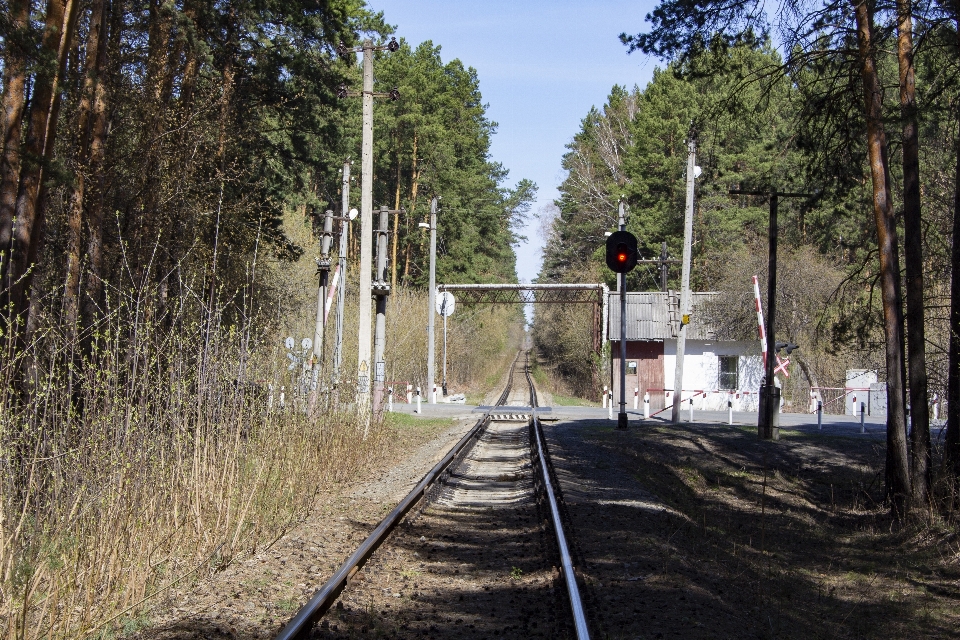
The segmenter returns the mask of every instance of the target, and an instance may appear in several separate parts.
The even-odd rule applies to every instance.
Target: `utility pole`
[[[769,197],[768,256],[768,269],[765,376],[764,383],[760,389],[758,423],[758,438],[763,439],[779,440],[779,422],[780,390],[775,381],[777,353],[775,334],[777,253],[778,237],[778,200],[782,197],[811,198],[812,194],[781,192],[772,189],[767,191],[729,190],[730,195],[756,195]]]
[[[665,240],[662,245],[660,260],[660,276],[661,292],[668,292],[667,286],[669,271],[668,262],[676,262],[668,259],[667,243]]]
[[[386,280],[387,256],[388,215],[390,211],[384,206],[380,206],[379,229],[377,243],[377,278],[372,284],[372,291],[376,300],[376,326],[374,356],[374,376],[373,409],[375,415],[379,415],[382,411],[382,407],[385,377],[385,317],[387,298],[390,292],[391,286]]]
[[[432,390],[435,380],[435,347],[434,340],[436,293],[436,221],[438,201],[438,197],[434,196],[431,201],[429,228],[430,234],[429,292],[428,313],[428,339],[427,378],[428,392]],[[434,394],[430,393],[431,402],[434,402]],[[424,222],[417,225],[421,228],[425,227]]]
[[[328,209],[325,213],[321,241],[321,256],[317,260],[317,274],[319,278],[317,309],[313,347],[311,391],[309,404],[311,408],[315,406],[318,389],[319,376],[323,360],[326,317],[325,308],[330,267],[330,249],[332,241],[332,227],[333,211]]]
[[[342,353],[345,293],[347,279],[346,275],[348,236],[347,231],[350,220],[348,215],[349,207],[350,175],[351,162],[347,159],[342,170],[342,193],[341,216],[341,227],[338,258],[341,282],[338,292],[338,306],[336,320],[336,337],[332,378],[332,386],[337,390],[340,380],[340,370],[342,359]]]
[[[674,259],[670,259],[667,250],[667,244],[664,240],[662,244],[660,257],[656,259],[644,259],[636,260],[638,264],[658,264],[660,284],[662,292],[667,292],[667,283],[669,271],[668,265],[672,263],[676,263],[681,261]]]
[[[371,346],[371,277],[373,220],[372,216],[373,144],[373,41],[369,39],[363,41],[363,57],[361,169],[361,235],[359,285],[358,300],[359,304],[358,369],[357,407],[360,413],[366,415],[369,419]]]
[[[396,87],[388,93],[375,94],[373,90],[373,52],[379,50],[398,51],[399,45],[394,38],[385,46],[374,46],[373,40],[365,39],[359,49],[349,49],[342,42],[337,50],[341,57],[347,58],[350,52],[362,51],[362,126],[361,149],[361,211],[360,266],[358,300],[358,353],[357,408],[360,415],[364,416],[365,426],[369,425],[370,405],[372,294],[371,269],[372,265],[373,205],[372,187],[373,175],[373,97],[388,97],[394,101],[400,98]],[[338,89],[338,97],[346,97],[352,93],[342,84]]]
[[[696,159],[696,141],[695,132],[691,130],[688,142],[688,153],[686,191],[686,201],[682,266],[680,312],[680,324],[677,334],[676,356],[674,390],[674,397],[671,414],[671,419],[674,424],[679,423],[681,410],[684,355],[685,350],[686,328],[690,310],[690,294],[689,287],[692,244],[692,234],[694,206]]]

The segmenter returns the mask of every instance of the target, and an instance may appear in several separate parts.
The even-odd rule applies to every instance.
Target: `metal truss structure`
[[[454,294],[458,303],[468,305],[485,304],[592,304],[594,313],[593,330],[593,348],[599,355],[606,341],[607,309],[609,290],[605,284],[441,284],[437,287],[439,292],[450,292]]]

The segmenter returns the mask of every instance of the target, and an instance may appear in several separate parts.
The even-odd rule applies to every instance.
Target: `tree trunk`
[[[119,47],[123,21],[124,6],[122,0],[113,0],[111,8],[109,42],[104,54],[106,58],[101,69],[107,70],[107,61],[111,61],[110,74],[97,84],[91,115],[91,133],[89,167],[91,182],[87,195],[88,225],[86,282],[81,307],[84,325],[91,326],[99,315],[99,307],[103,286],[103,247],[102,243],[105,206],[104,199],[106,188],[103,166],[108,128],[109,86],[116,86],[115,81],[119,64]]]
[[[29,307],[28,295],[41,242],[40,237],[44,224],[44,209],[41,196],[45,166],[52,156],[61,94],[56,88],[63,75],[72,37],[79,0],[48,0],[42,47],[57,62],[54,67],[42,67],[35,77],[33,95],[31,99],[28,129],[24,146],[13,228],[11,274],[13,282],[10,293],[12,309],[15,316],[26,313]]]
[[[392,290],[396,290],[397,263],[396,259],[397,255],[398,238],[399,218],[401,187],[401,165],[400,158],[399,145],[398,143],[397,154],[396,179],[395,200],[391,257],[391,286]]]
[[[14,39],[6,38],[3,62],[2,125],[2,155],[0,159],[0,293],[0,313],[5,314],[7,307],[5,303],[12,283],[10,267],[14,212],[19,181],[21,136],[26,87],[26,56],[24,51],[17,46]],[[9,18],[11,30],[22,32],[27,26],[30,2],[26,0],[13,0],[10,5],[10,14]]]
[[[419,185],[422,169],[418,168],[417,150],[418,146],[418,136],[414,131],[413,142],[412,172],[411,179],[411,208],[407,217],[408,220],[414,220],[419,188]],[[405,282],[410,273],[411,253],[411,242],[408,235],[405,254],[404,278]],[[420,234],[418,238],[422,241],[424,235]]]
[[[924,308],[919,147],[915,85],[914,54],[912,40],[912,0],[897,0],[898,28],[898,53],[900,97],[902,123],[904,208],[904,240],[906,283],[907,348],[909,368],[911,467],[912,502],[914,507],[929,508],[929,495],[931,479],[931,459],[927,381],[925,358]]]
[[[902,298],[900,288],[899,262],[895,215],[892,204],[886,142],[882,119],[882,90],[876,66],[873,36],[872,8],[867,6],[867,0],[853,0],[855,13],[864,96],[864,112],[867,128],[867,143],[873,188],[873,202],[880,260],[880,282],[884,321],[887,391],[887,419],[886,496],[890,501],[892,514],[897,521],[905,517],[910,488],[910,480],[908,471],[904,397],[904,379]]]
[[[956,501],[956,490],[960,488],[960,430],[960,133],[956,141],[955,191],[951,256],[951,303],[949,329],[948,380],[947,391],[947,423],[945,449],[944,455],[947,472],[951,476],[954,501]],[[956,22],[958,44],[960,48],[960,0],[953,3],[954,18]]]
[[[74,184],[70,190],[67,217],[66,271],[64,289],[63,319],[68,339],[74,338],[78,322],[81,249],[84,220],[84,206],[86,178],[90,158],[91,134],[90,126],[103,68],[105,63],[107,44],[105,34],[107,15],[107,0],[94,0],[91,11],[86,48],[85,77],[78,109],[78,142],[76,154],[76,172]]]

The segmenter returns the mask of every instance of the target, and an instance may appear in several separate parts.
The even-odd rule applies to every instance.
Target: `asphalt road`
[[[819,432],[835,435],[861,435],[860,416],[823,414],[822,427],[818,428],[817,414],[799,413],[781,413],[779,419],[781,430],[794,430],[804,432]],[[583,420],[595,421],[609,418],[608,409],[594,407],[558,406],[537,408],[538,413],[542,419]],[[440,403],[434,405],[421,403],[422,417],[469,417],[486,410],[490,407]],[[727,411],[694,411],[692,423],[727,425],[729,417]],[[627,409],[630,426],[641,427],[645,424],[669,424],[670,420],[668,411],[644,421],[641,410]],[[864,437],[885,438],[886,424],[884,417],[864,416]],[[733,412],[732,424],[742,426],[757,426],[757,412]],[[394,411],[414,414],[416,404],[394,403]],[[938,421],[932,425],[932,437],[937,437],[944,421]],[[689,410],[684,410],[681,417],[684,422],[689,422]],[[617,419],[616,404],[612,421]]]

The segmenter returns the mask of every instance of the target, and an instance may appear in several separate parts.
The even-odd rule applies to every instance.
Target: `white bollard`
[[[415,413],[421,413],[421,391],[419,386],[417,386],[416,391],[416,408]]]
[[[412,390],[413,388],[412,384],[407,384],[406,398],[408,404],[411,404],[413,400],[413,394]]]
[[[392,413],[393,411],[393,387],[388,387],[388,412]]]
[[[639,390],[636,386],[635,388],[634,399],[634,407],[633,405],[634,410],[636,410],[640,407],[638,406],[639,400]]]
[[[434,383],[433,385],[431,399],[430,403],[432,404],[436,404],[437,392],[437,385]]]
[[[821,401],[817,401],[817,410],[818,430],[822,430],[823,405]]]
[[[608,386],[604,384],[602,399],[602,408],[606,408],[607,406]]]
[[[649,420],[650,416],[650,399],[649,392],[645,392],[644,399],[644,418]]]
[[[733,425],[733,401],[728,399],[728,423],[729,425]]]
[[[694,398],[692,396],[689,401],[690,405],[689,406],[689,422],[693,422],[694,418],[693,417],[693,402]]]
[[[611,421],[613,418],[613,401],[612,390],[607,392],[608,394],[607,400],[608,400],[607,404],[608,408],[608,416]]]
[[[860,430],[861,434],[865,433],[865,403],[861,402],[860,405]]]

